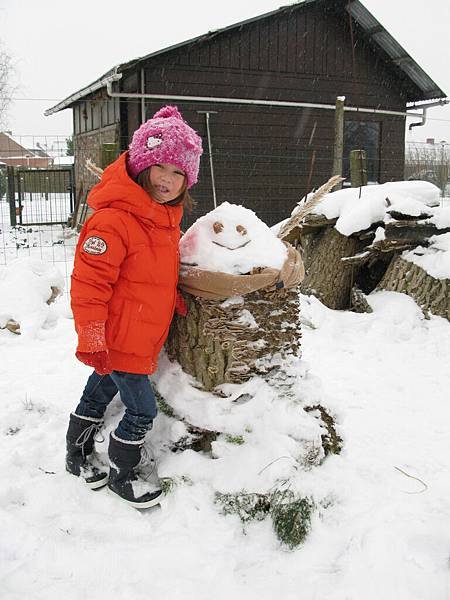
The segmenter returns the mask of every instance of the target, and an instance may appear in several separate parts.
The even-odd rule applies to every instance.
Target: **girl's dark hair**
[[[192,199],[186,186],[186,176],[185,179],[185,185],[184,189],[177,198],[169,202],[164,203],[170,206],[175,206],[182,205],[187,208],[188,212],[192,212],[194,205],[193,199]],[[147,167],[137,175],[135,179],[136,183],[142,187],[149,195],[153,195],[154,192],[150,182],[149,172],[151,167]]]

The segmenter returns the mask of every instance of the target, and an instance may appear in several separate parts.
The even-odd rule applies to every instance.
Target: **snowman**
[[[181,264],[188,266],[195,266],[203,270],[239,275],[251,273],[255,268],[271,268],[280,270],[287,258],[287,247],[254,212],[240,205],[236,205],[224,202],[215,209],[197,220],[181,239],[180,246]]]
[[[181,264],[179,286],[188,305],[187,317],[175,317],[166,347],[170,358],[179,362],[185,372],[194,377],[202,388],[211,392],[225,383],[243,383],[257,374],[274,381],[275,372],[285,391],[292,386],[292,380],[286,373],[286,366],[294,359],[296,366],[300,357],[300,336],[298,286],[304,275],[303,263],[297,250],[277,237],[269,227],[252,211],[242,206],[225,202],[199,219],[183,236],[180,243]]]

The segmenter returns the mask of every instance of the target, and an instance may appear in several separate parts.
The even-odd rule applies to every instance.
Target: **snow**
[[[29,257],[23,257],[15,260],[5,267],[0,267],[0,327],[4,327],[10,319],[20,323],[22,335],[29,335],[34,336],[40,328],[52,322],[52,306],[46,303],[52,295],[52,287],[57,288],[61,294],[65,286],[64,277],[53,264]]]
[[[417,304],[405,294],[377,291],[367,297],[374,313],[362,314],[329,310],[314,297],[302,296],[303,348],[295,399],[282,399],[258,377],[241,386],[223,385],[224,398],[214,397],[191,386],[192,380],[164,355],[154,381],[176,412],[192,421],[225,432],[213,445],[213,457],[195,451],[172,452],[168,445],[186,433],[184,424],[160,413],[149,436],[161,477],[171,477],[175,484],[158,509],[141,512],[127,506],[106,490],[92,491],[64,470],[65,436],[69,413],[75,407],[91,369],[74,360],[75,334],[67,294],[55,303],[52,328],[34,327],[31,335],[19,336],[0,329],[0,393],[2,400],[0,435],[0,467],[3,477],[0,495],[0,573],[4,599],[60,600],[163,597],[170,600],[214,598],[257,600],[290,599],[371,600],[446,600],[449,596],[448,562],[450,553],[450,455],[448,451],[450,323],[439,317],[424,318]],[[288,477],[293,489],[316,500],[311,532],[302,546],[291,552],[279,544],[268,519],[243,526],[236,516],[223,516],[213,499],[216,491],[266,490]],[[299,407],[321,403],[334,416],[344,444],[342,454],[327,457],[321,465],[302,466],[305,455],[317,441],[318,429]],[[43,298],[40,276],[19,262],[15,291],[1,306],[12,314],[20,297]],[[104,441],[97,444],[100,457],[106,460],[106,441],[123,413],[117,398],[107,410]],[[434,247],[448,250],[448,236],[435,236]],[[32,305],[21,314],[37,325]],[[232,444],[225,434],[243,437],[244,444]],[[70,271],[71,253],[67,253],[67,267]]]
[[[450,206],[444,207],[435,209],[434,214],[427,222],[430,222],[440,229],[450,227]]]
[[[266,224],[259,219],[254,212],[242,206],[224,202],[212,211],[201,217],[187,230],[180,242],[180,255],[182,264],[195,265],[204,270],[235,274],[246,274],[258,267],[272,267],[276,269],[281,269],[287,256],[287,249]]]
[[[385,229],[381,226],[377,228],[375,232],[375,236],[373,240],[373,243],[384,240],[385,238]]]
[[[403,258],[418,265],[434,278],[439,279],[450,279],[450,233],[446,233],[430,237],[430,245],[426,248],[419,246],[412,251],[404,252],[402,255]]]
[[[345,236],[369,228],[374,223],[390,220],[389,211],[393,210],[414,216],[418,216],[422,213],[435,213],[429,208],[434,206],[439,213],[440,190],[431,183],[423,181],[402,181],[400,182],[390,182],[378,185],[365,186],[361,188],[346,188],[327,194],[314,210],[315,214],[322,214],[329,219],[337,218],[336,229]]]
[[[58,166],[63,165],[61,166],[69,165],[73,165],[74,163],[74,156],[55,156],[53,160],[53,165]]]

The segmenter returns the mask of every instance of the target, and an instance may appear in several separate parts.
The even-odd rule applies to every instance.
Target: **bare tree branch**
[[[13,88],[11,81],[11,76],[13,71],[12,58],[0,43],[0,128],[3,129],[6,125],[7,111],[12,98]]]

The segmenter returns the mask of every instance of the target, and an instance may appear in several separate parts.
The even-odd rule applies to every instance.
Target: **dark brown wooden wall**
[[[288,8],[284,11],[214,35],[204,36],[198,41],[137,63],[125,72],[121,81],[121,91],[141,92],[140,69],[144,68],[146,93],[308,102],[334,105],[337,95],[346,95],[346,105],[403,111],[409,98],[417,91],[380,51],[375,51],[355,23],[351,24],[347,13],[329,3],[317,3]],[[213,111],[210,122],[218,203],[228,201],[242,204],[254,210],[270,225],[286,217],[303,194],[312,186],[319,186],[331,175],[334,128],[334,112],[330,110],[202,103],[177,103],[186,119],[203,136],[205,152],[202,161],[199,183],[192,191],[198,203],[197,209],[186,224],[213,207],[205,117],[197,111]],[[380,122],[380,182],[403,178],[404,118],[346,112],[346,119]],[[141,123],[141,108],[139,98],[121,102],[121,146],[126,149],[133,132]],[[146,101],[147,119],[166,102],[162,101]]]

